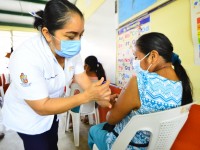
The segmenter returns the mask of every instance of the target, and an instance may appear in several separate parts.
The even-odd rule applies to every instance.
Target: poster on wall
[[[117,34],[117,58],[116,78],[116,82],[117,86],[122,87],[127,83],[130,78],[134,73],[132,66],[132,63],[134,56],[133,54],[134,50],[135,43],[138,38],[139,37],[144,34],[150,32],[150,15],[146,15],[146,16],[132,22],[130,22],[126,25],[118,29]]]
[[[144,10],[150,6],[157,2],[157,0],[119,0],[119,23],[121,23],[129,18],[134,15]]]
[[[196,65],[200,65],[200,0],[190,0],[191,4],[191,20],[192,26],[191,24],[192,28],[192,36],[194,48],[195,62]]]

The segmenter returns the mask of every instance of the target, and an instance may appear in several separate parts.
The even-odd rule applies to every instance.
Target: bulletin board
[[[191,4],[191,22],[192,32],[192,36],[194,48],[195,56],[194,54],[195,58],[195,61],[194,61],[196,65],[200,65],[200,0],[190,0]]]
[[[135,14],[134,12],[134,16],[131,17],[132,20],[128,19],[129,20],[123,24],[125,25],[120,25],[120,26],[117,31],[117,51],[116,56],[117,54],[116,61],[116,82],[115,82],[117,86],[122,87],[126,84],[134,73],[133,67],[132,66],[132,62],[134,58],[133,51],[134,53],[134,48],[136,40],[142,35],[151,31],[151,13],[164,6],[170,2],[170,0],[150,0],[147,4],[148,8],[149,9],[141,10],[140,14]],[[134,7],[137,7],[136,4],[139,4],[138,8],[142,4],[140,4],[141,0],[137,1],[134,1],[135,3]],[[129,5],[126,3],[123,6]],[[125,1],[128,2],[130,2],[130,0]]]
[[[126,25],[120,28],[117,33],[117,64],[116,83],[119,87],[123,87],[134,73],[134,71],[132,67],[132,63],[134,56],[133,54],[134,48],[135,43],[139,36],[140,36],[143,34],[150,32],[150,15],[147,15],[139,19],[129,23]]]

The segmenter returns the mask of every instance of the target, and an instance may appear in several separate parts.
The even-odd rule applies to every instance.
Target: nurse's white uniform
[[[14,51],[11,57],[9,66],[11,78],[12,81],[5,95],[5,99],[4,104],[2,111],[3,115],[3,122],[6,127],[15,131],[26,134],[33,135],[42,133],[50,129],[53,121],[54,115],[42,116],[37,114],[24,100],[36,100],[46,98],[46,97],[55,98],[63,96],[64,92],[64,88],[66,85],[68,93],[68,88],[74,74],[79,74],[84,72],[83,65],[81,58],[79,54],[69,59],[65,59],[65,69],[63,70],[52,53],[46,41],[42,35],[37,35],[37,36],[28,40]]]

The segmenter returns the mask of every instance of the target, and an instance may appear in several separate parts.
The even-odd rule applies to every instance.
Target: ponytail
[[[95,72],[95,73],[99,80],[103,77],[104,77],[104,81],[106,81],[106,77],[104,69],[101,63],[97,61],[99,60],[94,56],[88,56],[85,60],[85,65],[86,63],[89,67],[89,71],[91,72]]]
[[[182,81],[183,92],[182,95],[182,103],[181,105],[189,104],[189,103],[193,102],[192,93],[192,85],[190,80],[185,70],[181,64],[181,60],[180,60],[178,55],[174,53],[172,55],[172,63],[174,67],[174,69],[176,73],[176,74],[180,80],[181,81]]]
[[[97,65],[96,73],[99,80],[102,78],[100,77],[104,77],[104,81],[106,81],[106,77],[104,69],[101,63],[98,62]]]

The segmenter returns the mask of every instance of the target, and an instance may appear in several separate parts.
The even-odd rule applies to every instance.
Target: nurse
[[[32,13],[35,17],[34,27],[41,31],[41,34],[25,42],[14,51],[10,59],[10,63],[9,68],[12,81],[6,93],[4,105],[2,111],[4,125],[8,128],[16,131],[23,141],[25,150],[57,150],[57,144],[58,138],[57,134],[58,128],[58,119],[56,114],[62,113],[78,105],[95,100],[101,105],[109,107],[112,105],[109,103],[110,97],[109,81],[102,85],[103,78],[96,83],[92,83],[84,71],[83,64],[79,53],[81,48],[81,37],[84,31],[84,20],[83,15],[77,7],[66,0],[52,0],[46,3],[44,11]],[[77,83],[85,90],[83,93],[70,97],[66,94],[63,98],[64,89],[65,85],[68,93],[68,87],[71,82],[73,75]]]

